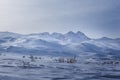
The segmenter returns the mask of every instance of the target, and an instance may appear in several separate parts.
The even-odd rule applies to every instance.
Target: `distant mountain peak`
[[[66,39],[73,39],[77,37],[76,35],[77,34],[71,31],[70,31],[65,34],[64,35]]]
[[[76,34],[79,35],[85,35],[85,34],[79,31],[78,30]]]
[[[70,31],[65,34],[67,35],[74,35],[76,34],[72,31]]]
[[[79,31],[76,32],[76,33],[72,31],[69,31],[69,32],[65,34],[70,35],[81,36],[86,36],[83,32]]]

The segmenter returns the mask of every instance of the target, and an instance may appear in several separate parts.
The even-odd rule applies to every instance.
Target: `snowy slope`
[[[18,33],[4,32],[0,32],[0,52],[10,52],[24,54],[29,54],[46,55],[56,56],[58,55],[62,56],[76,55],[80,55],[82,53],[100,53],[102,54],[114,52],[112,53],[119,53],[120,49],[120,40],[119,38],[115,39],[113,39],[105,37],[98,39],[91,39],[88,37],[83,33],[79,31],[75,33],[71,31],[70,32],[63,34],[55,32],[51,34],[47,32],[42,33],[38,33],[26,35],[16,34]]]

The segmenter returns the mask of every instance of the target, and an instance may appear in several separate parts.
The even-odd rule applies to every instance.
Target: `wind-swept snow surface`
[[[76,58],[77,62],[75,63],[71,63],[63,62],[63,63],[55,61],[60,58],[62,57],[41,56],[23,55],[15,54],[11,53],[7,54],[8,53],[4,53],[0,55],[0,80],[89,80],[119,80],[120,78],[120,61],[118,60],[114,60],[109,58],[111,57],[106,58],[106,61],[105,58],[97,59],[99,58],[88,55],[83,55]],[[71,57],[63,57],[68,59]]]

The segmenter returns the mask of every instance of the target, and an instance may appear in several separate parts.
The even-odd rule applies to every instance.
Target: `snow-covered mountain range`
[[[11,53],[28,54],[42,55],[59,56],[74,56],[74,55],[78,56],[82,54],[89,54],[93,53],[101,56],[104,55],[108,55],[106,54],[113,55],[119,55],[120,51],[120,38],[113,39],[105,37],[97,39],[92,39],[88,37],[83,33],[79,31],[75,33],[71,31],[70,32],[63,34],[55,32],[50,34],[51,33],[46,32],[42,33],[37,33],[33,34],[23,35],[15,33],[9,32],[0,32],[0,53]]]

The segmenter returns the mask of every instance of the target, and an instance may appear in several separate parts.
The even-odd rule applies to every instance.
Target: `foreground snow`
[[[88,80],[86,79],[93,80],[119,80],[120,76],[120,64],[103,64],[103,61],[101,61],[86,57],[87,59],[82,60],[81,61],[82,57],[78,58],[76,63],[65,63],[67,62],[61,63],[54,61],[60,57],[41,56],[37,56],[36,55],[37,59],[33,61],[31,61],[30,55],[26,55],[10,54],[2,54],[0,57],[0,80]],[[28,66],[28,63],[27,65],[23,64],[23,60],[25,62],[30,62]]]

